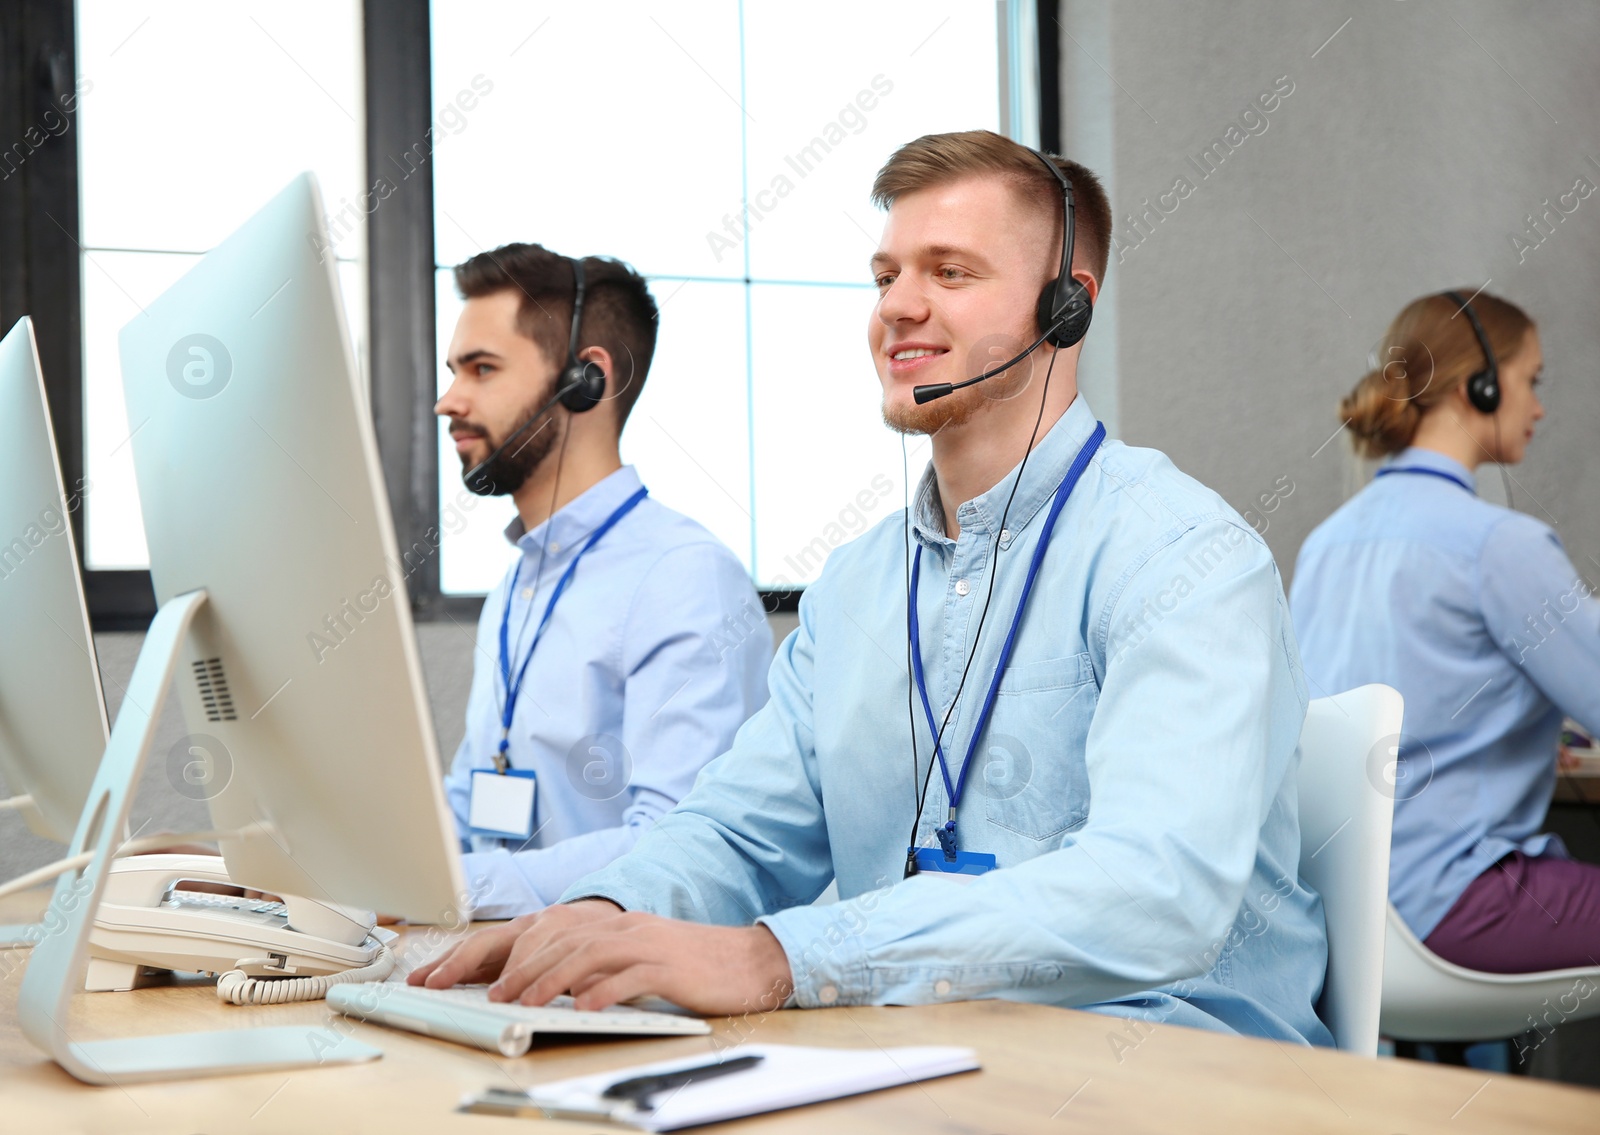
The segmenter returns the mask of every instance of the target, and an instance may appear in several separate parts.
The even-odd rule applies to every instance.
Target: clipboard
[[[636,1066],[537,1085],[524,1093],[495,1089],[463,1099],[458,1111],[543,1118],[612,1122],[651,1132],[664,1132],[826,1101],[979,1069],[979,1062],[974,1049],[950,1046],[844,1049],[775,1045],[742,1045],[722,1051],[722,1061],[760,1057],[754,1066],[729,1075],[718,1075],[684,1084],[643,1103],[604,1097],[606,1090],[619,1082],[651,1076],[667,1076],[707,1064],[703,1056]]]

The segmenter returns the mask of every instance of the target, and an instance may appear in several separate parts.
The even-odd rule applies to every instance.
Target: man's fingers
[[[670,969],[662,965],[642,963],[602,977],[587,984],[582,992],[574,996],[575,1009],[597,1011],[634,998],[648,995],[667,996],[667,986],[671,979]]]
[[[489,992],[489,999],[495,1001],[516,1001],[529,984],[570,952],[574,943],[583,941],[585,932],[560,925],[561,920],[553,918],[547,924],[537,925],[520,935],[510,949],[508,956]]]
[[[553,949],[546,960],[545,971],[533,979],[521,996],[523,1004],[542,1005],[564,993],[576,993],[590,987],[595,981],[636,966],[652,964],[660,960],[660,945],[648,936],[626,933],[607,933],[575,944],[567,942],[558,957]]]
[[[424,984],[429,988],[445,988],[461,983],[487,980],[499,974],[519,935],[536,916],[525,916],[510,923],[477,931],[458,943],[438,959],[421,967],[407,980],[415,984]]]
[[[443,954],[421,963],[407,974],[405,980],[407,984],[415,986],[423,985],[428,975],[434,971],[443,960]]]
[[[407,983],[413,985],[427,985],[432,988],[443,988],[456,983],[455,974],[461,965],[457,955],[467,943],[457,942],[435,957],[421,964],[407,976]]]
[[[606,904],[584,903],[585,909],[575,909],[575,905],[550,908],[531,929],[520,936],[513,946],[496,982],[489,991],[490,999],[496,1001],[520,1000],[531,983],[595,934],[597,927],[603,927],[625,917],[619,909]],[[542,1001],[524,1001],[528,1004],[543,1004],[563,990],[557,990]]]

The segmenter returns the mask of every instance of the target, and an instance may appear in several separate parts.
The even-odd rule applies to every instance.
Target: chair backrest
[[[1341,1050],[1376,1055],[1383,977],[1389,862],[1394,797],[1393,771],[1404,706],[1399,692],[1385,685],[1369,685],[1310,702],[1300,741],[1299,816],[1301,835],[1300,877],[1323,898],[1329,951],[1326,981],[1317,1010]]]

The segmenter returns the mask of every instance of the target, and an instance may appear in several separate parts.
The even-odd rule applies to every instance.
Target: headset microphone
[[[496,486],[493,479],[485,475],[486,469],[509,449],[512,444],[558,405],[573,391],[579,388],[575,382],[569,382],[553,397],[509,435],[504,442],[464,475],[464,482],[470,491],[481,496],[493,495]]]
[[[1047,335],[1041,335],[1034,343],[1021,353],[997,368],[985,371],[979,375],[955,384],[947,383],[920,385],[913,388],[913,397],[916,404],[920,405],[947,396],[955,391],[975,384],[1002,373],[1024,360],[1046,341]]]
[[[1057,348],[1067,348],[1080,341],[1086,333],[1092,318],[1092,303],[1086,287],[1072,276],[1070,268],[1075,240],[1075,204],[1071,183],[1055,164],[1042,152],[1032,151],[1061,185],[1063,197],[1063,239],[1060,266],[1057,276],[1044,286],[1038,302],[1036,316],[1041,335],[1028,348],[1002,365],[961,382],[920,385],[913,389],[914,402],[921,405],[1003,373],[1024,360],[1047,341]]]
[[[463,476],[469,491],[481,496],[493,495],[497,486],[493,478],[486,475],[486,471],[517,439],[558,405],[564,405],[571,413],[581,413],[591,409],[604,399],[606,373],[598,363],[578,359],[579,334],[586,294],[586,275],[582,259],[571,259],[574,281],[574,297],[567,358],[558,380],[558,389],[552,398],[519,426],[492,452]]]

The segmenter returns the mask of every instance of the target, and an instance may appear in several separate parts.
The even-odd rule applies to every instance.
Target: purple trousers
[[[1497,973],[1522,973],[1575,967],[1600,967],[1600,866],[1552,857],[1529,857],[1513,851],[1474,880],[1424,942],[1440,958],[1474,970]]]

